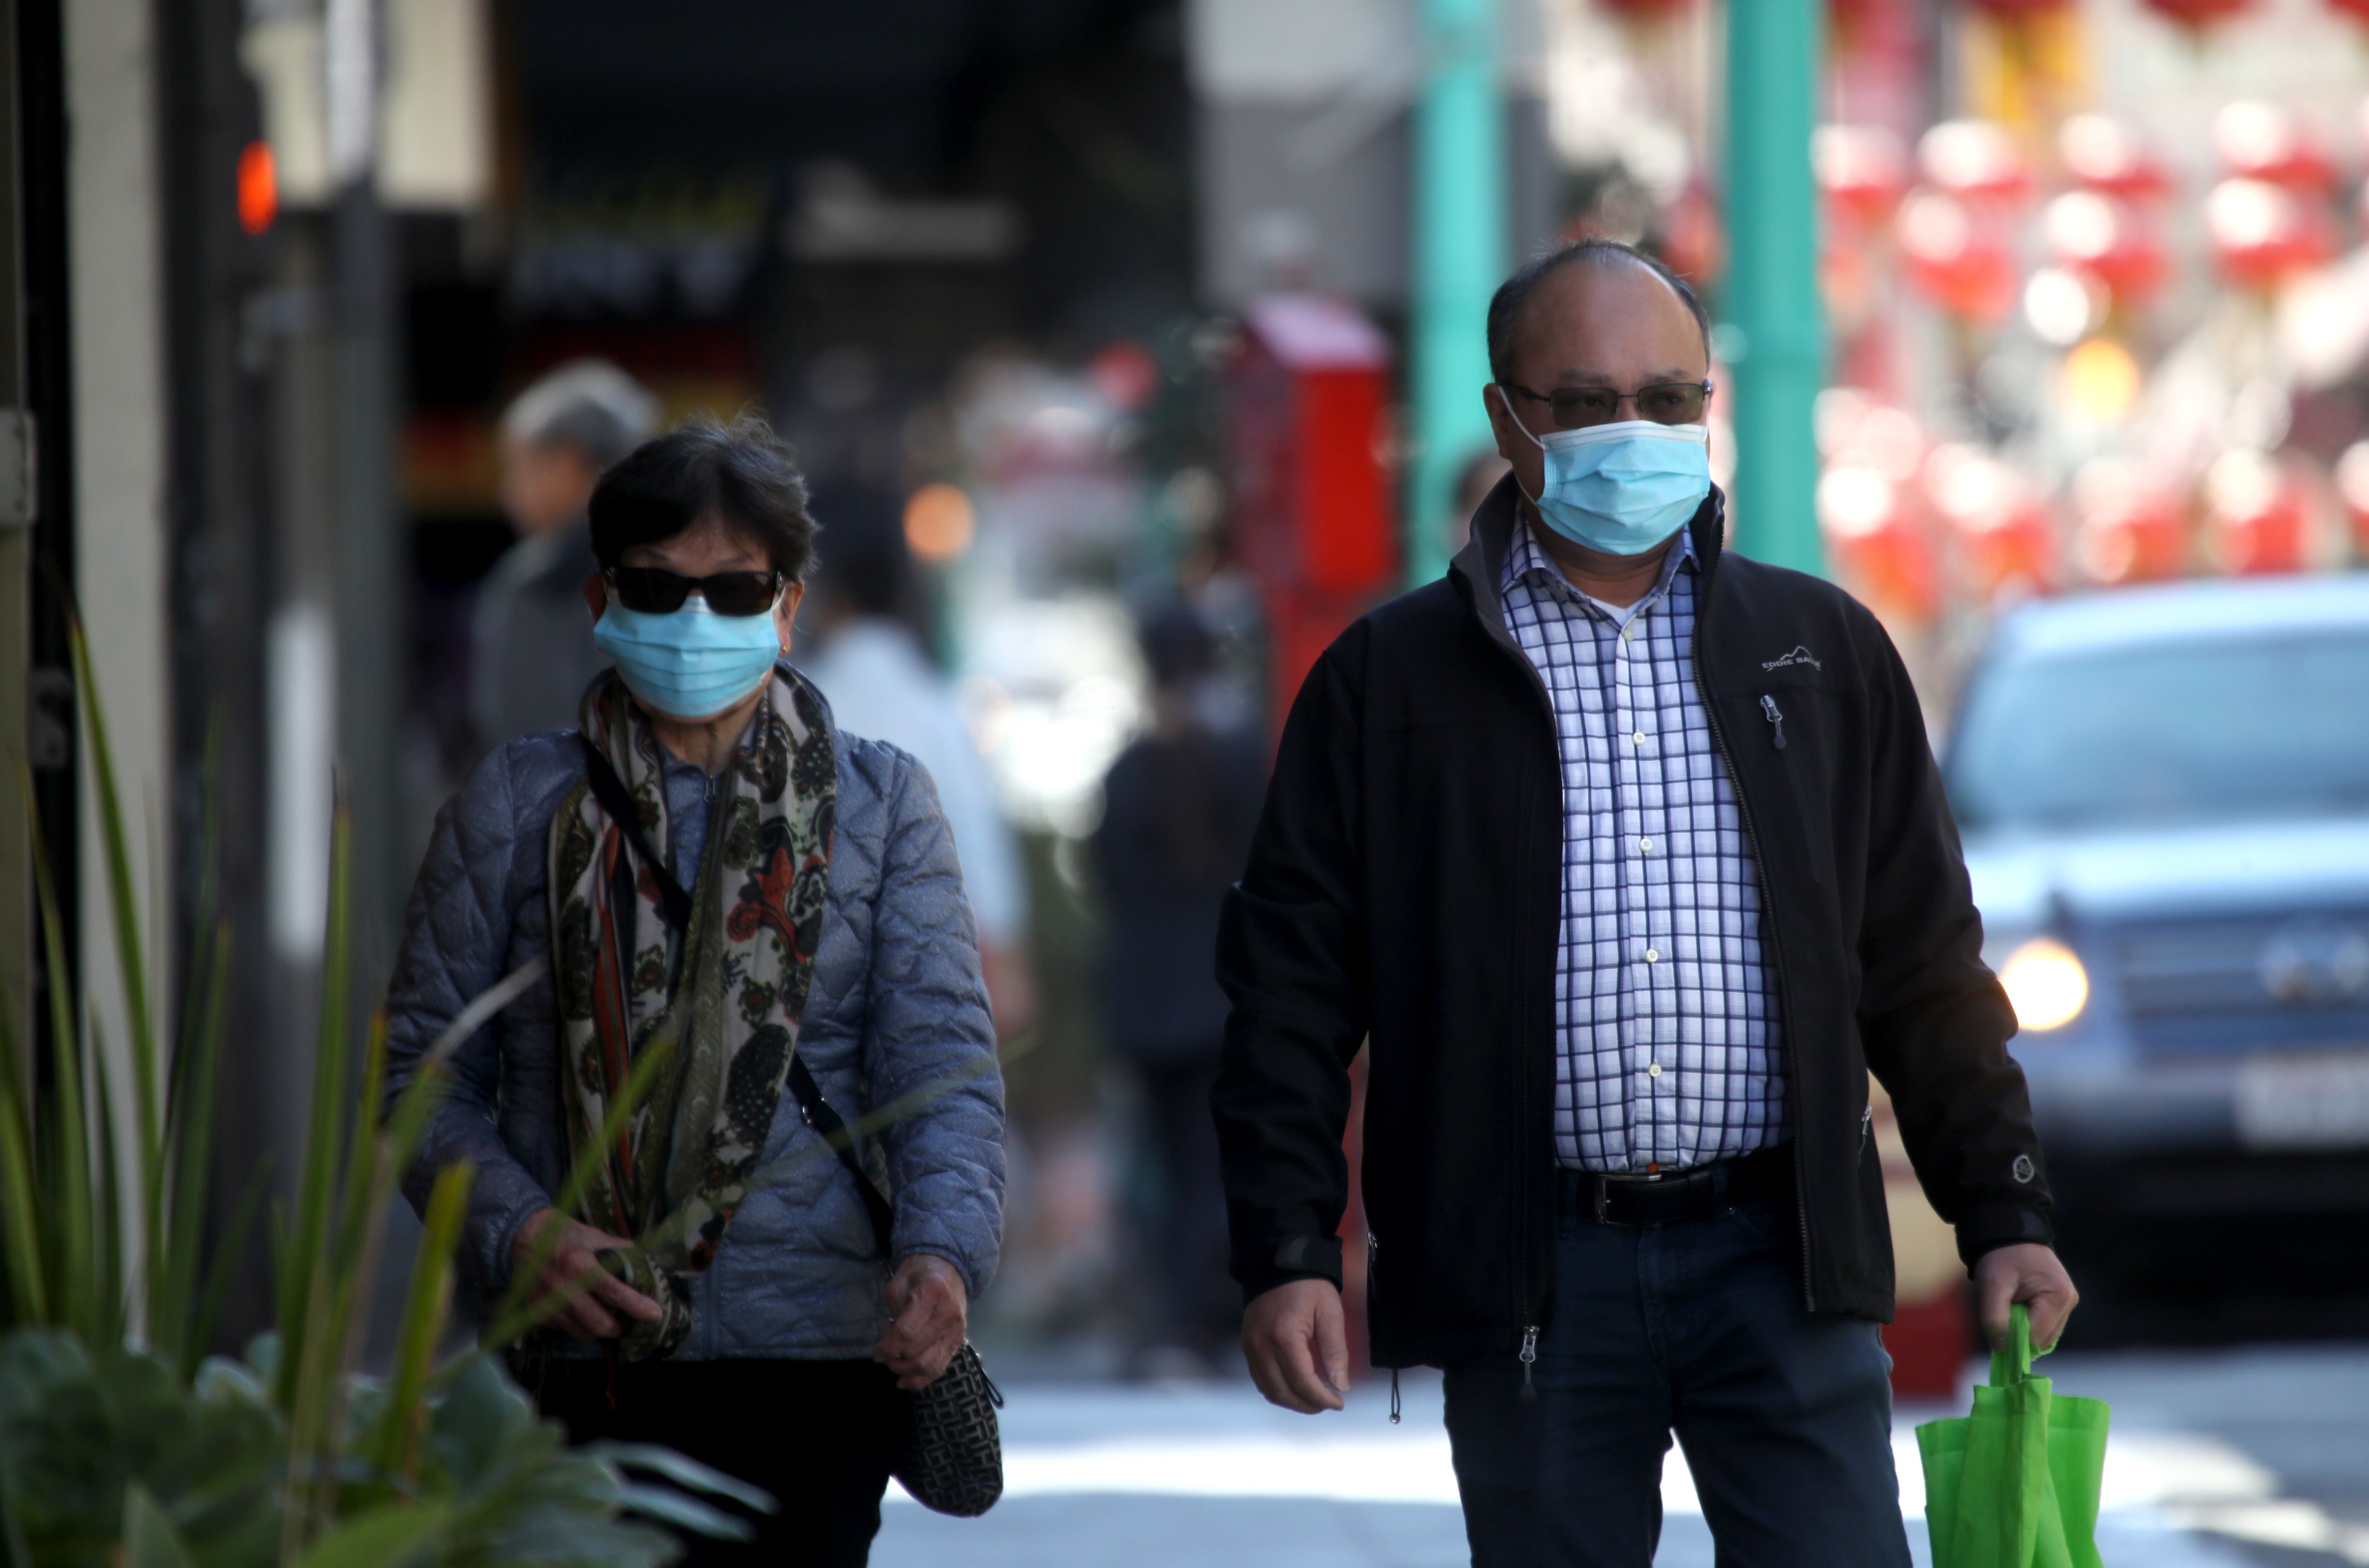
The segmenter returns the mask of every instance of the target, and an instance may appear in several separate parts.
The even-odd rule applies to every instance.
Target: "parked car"
[[[1944,765],[1986,932],[1986,958],[1999,973],[2022,1025],[2012,1048],[2028,1074],[2055,1187],[2067,1256],[2123,1293],[2166,1304],[2227,1286],[2234,1256],[2258,1258],[2283,1291],[2369,1298],[2369,575],[2188,583],[2033,604],[2003,620],[1964,692]]]

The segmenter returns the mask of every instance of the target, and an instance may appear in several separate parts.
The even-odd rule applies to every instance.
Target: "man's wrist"
[[[2038,1206],[2008,1202],[1975,1205],[1961,1215],[1955,1226],[1957,1246],[1970,1275],[1982,1256],[2006,1246],[2027,1244],[2053,1246],[2056,1237],[2047,1211]]]
[[[1233,1272],[1242,1287],[1246,1302],[1277,1287],[1302,1278],[1321,1279],[1339,1290],[1343,1283],[1341,1241],[1334,1235],[1313,1236],[1303,1234],[1280,1238],[1246,1257],[1238,1255]]]

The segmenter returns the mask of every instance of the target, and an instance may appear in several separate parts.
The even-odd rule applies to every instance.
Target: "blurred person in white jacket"
[[[818,580],[813,599],[814,651],[797,661],[831,704],[837,724],[847,733],[891,744],[920,760],[934,782],[953,835],[978,928],[982,962],[1000,1035],[1009,1038],[1034,1021],[1035,994],[1027,961],[1027,892],[1017,849],[997,806],[994,783],[944,675],[933,662],[921,636],[921,601],[896,498],[868,487],[847,485],[818,489],[813,509],[822,530]]]
[[[473,624],[470,715],[475,745],[483,753],[520,735],[575,727],[585,687],[612,661],[595,648],[583,606],[583,584],[596,570],[586,510],[598,478],[653,432],[659,414],[657,400],[627,373],[604,360],[586,358],[562,364],[528,387],[506,410],[500,431],[502,506],[521,538],[498,560],[479,587]]]

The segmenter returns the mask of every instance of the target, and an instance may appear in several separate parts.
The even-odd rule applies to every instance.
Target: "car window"
[[[1953,738],[1949,776],[1952,805],[1968,829],[2112,825],[2212,819],[2369,812],[2369,632],[2350,631],[2211,639],[2007,662],[1990,666],[1971,688]]]

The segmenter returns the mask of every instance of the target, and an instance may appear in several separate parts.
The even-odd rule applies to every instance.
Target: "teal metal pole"
[[[1818,468],[1812,412],[1826,369],[1826,343],[1816,275],[1817,212],[1810,161],[1822,45],[1823,0],[1727,0],[1727,114],[1725,186],[1731,255],[1722,304],[1732,340],[1733,415],[1737,451],[1734,483],[1738,546],[1761,560],[1817,574],[1825,568],[1814,507]]]
[[[1505,274],[1506,216],[1505,130],[1498,69],[1495,0],[1424,0],[1424,31],[1427,74],[1414,128],[1411,387],[1417,447],[1406,514],[1405,566],[1410,585],[1432,581],[1446,571],[1447,529],[1457,474],[1476,452],[1494,449],[1482,395],[1489,377],[1484,321],[1489,297]]]

